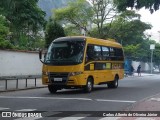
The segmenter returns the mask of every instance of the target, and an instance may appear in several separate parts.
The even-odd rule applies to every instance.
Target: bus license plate
[[[57,82],[62,82],[62,78],[54,78],[54,81]]]

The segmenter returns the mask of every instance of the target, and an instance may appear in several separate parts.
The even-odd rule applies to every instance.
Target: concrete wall
[[[25,75],[41,75],[42,64],[39,60],[39,57],[38,52],[28,52],[14,51],[0,50],[0,76],[8,76]]]

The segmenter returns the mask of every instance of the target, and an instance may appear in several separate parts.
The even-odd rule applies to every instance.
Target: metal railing
[[[3,90],[0,89],[0,91],[17,90],[21,88],[18,87],[22,86],[20,87],[24,86],[23,89],[33,88],[40,87],[44,86],[41,84],[40,83],[38,87],[37,84],[38,79],[40,82],[41,83],[41,76],[39,75],[31,75],[29,76],[16,76],[4,77],[0,77],[0,86],[4,88]],[[10,87],[8,86],[11,82],[16,84],[15,87],[15,88],[12,87],[15,85],[10,86]],[[18,83],[23,81],[25,83],[21,84],[23,83],[20,84]],[[32,84],[32,86],[29,86],[29,84]],[[3,87],[2,84],[2,80],[3,82]],[[31,80],[30,81],[30,82],[27,81]]]

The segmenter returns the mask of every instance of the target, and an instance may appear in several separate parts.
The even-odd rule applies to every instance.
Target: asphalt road
[[[68,115],[72,117],[67,119],[68,120],[72,120],[87,119],[88,116],[98,116],[98,112],[101,116],[101,111],[124,111],[131,107],[136,103],[142,100],[152,96],[156,94],[160,93],[160,75],[155,75],[153,76],[135,77],[131,77],[123,78],[125,79],[119,81],[119,87],[116,89],[111,89],[107,88],[107,85],[97,86],[95,86],[93,91],[90,93],[85,93],[84,94],[82,90],[63,90],[59,91],[55,94],[50,94],[47,88],[35,89],[26,90],[10,92],[4,92],[0,93],[0,111],[19,111],[23,112],[30,111],[38,111],[42,112],[42,116],[43,118],[34,118],[35,119],[44,119],[44,118],[45,116],[51,116],[46,118],[45,119],[52,119],[53,116],[55,118],[53,119],[66,120],[66,119],[67,114]],[[74,111],[69,113],[65,112],[65,115],[63,111]],[[102,119],[106,119],[102,116],[103,117],[99,117],[99,119],[104,120]],[[84,113],[81,111],[90,111],[88,112],[84,112]],[[92,120],[97,119],[97,118],[92,118]],[[19,120],[22,118],[15,118]],[[91,111],[97,111],[95,112],[89,112]]]

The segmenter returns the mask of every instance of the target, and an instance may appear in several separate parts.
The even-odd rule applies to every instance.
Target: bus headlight
[[[83,73],[84,72],[71,72],[70,75],[71,76],[79,75]]]

